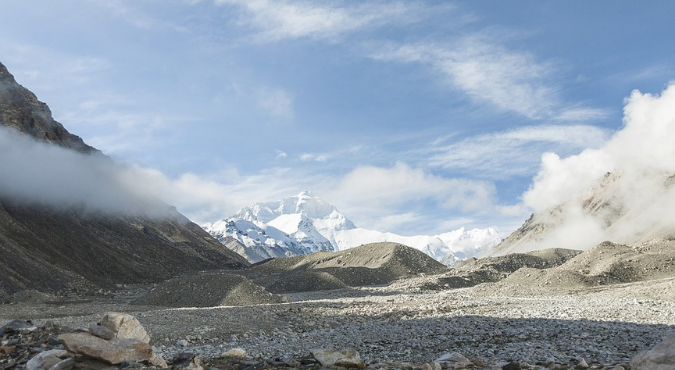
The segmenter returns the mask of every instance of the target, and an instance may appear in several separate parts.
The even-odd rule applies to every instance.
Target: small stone
[[[49,370],[69,370],[73,368],[75,364],[75,360],[72,358],[68,358],[56,364],[49,368]]]
[[[17,332],[25,330],[29,330],[35,328],[31,321],[17,320],[13,320],[9,322],[2,326],[3,332],[3,336],[4,334],[5,333],[10,333]]]
[[[520,370],[521,368],[521,364],[516,362],[510,362],[507,364],[502,366],[501,369],[504,370]]]
[[[317,361],[323,366],[339,366],[349,368],[365,368],[365,364],[362,360],[358,352],[352,349],[341,350],[341,351],[330,349],[316,349],[311,351],[312,354]]]
[[[181,347],[185,347],[189,345],[188,341],[184,339],[183,339],[176,341],[176,345]]]
[[[61,362],[69,355],[68,351],[62,350],[51,350],[49,351],[41,352],[29,360],[26,364],[26,369],[31,370],[47,370]]]
[[[588,369],[589,367],[588,363],[584,360],[586,359],[581,358],[578,363],[575,367],[577,369]]]
[[[203,364],[201,360],[195,355],[190,353],[181,353],[176,356],[173,361],[173,369],[196,370],[203,370]]]
[[[265,367],[265,362],[253,361],[243,361],[241,362],[240,363],[240,368],[243,370],[257,370],[261,369]]]
[[[234,348],[227,351],[221,354],[221,357],[226,358],[226,357],[231,358],[245,358],[247,354],[246,350],[243,350],[245,349],[238,347],[240,348]]]
[[[459,369],[464,368],[474,364],[470,360],[461,354],[456,352],[451,353],[446,353],[434,361],[441,363],[442,368]]]
[[[115,334],[116,333],[104,326],[98,325],[91,325],[89,328],[89,333],[95,336],[106,340],[110,340],[114,338],[115,338]]]

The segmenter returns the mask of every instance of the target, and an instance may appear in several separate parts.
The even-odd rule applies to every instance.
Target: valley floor
[[[40,322],[50,320],[69,327],[85,327],[98,321],[105,311],[127,312],[136,316],[148,331],[157,350],[167,359],[181,352],[193,352],[203,359],[216,358],[229,349],[241,347],[253,358],[269,358],[305,355],[315,348],[355,348],[368,364],[405,361],[428,364],[446,353],[458,352],[470,359],[481,359],[486,365],[512,361],[544,364],[553,361],[571,367],[582,358],[593,368],[612,368],[614,364],[627,364],[638,352],[651,348],[675,327],[675,279],[580,289],[517,286],[498,283],[481,285],[471,288],[440,291],[420,291],[420,278],[398,281],[387,287],[372,287],[288,295],[290,303],[260,306],[168,309],[128,304],[133,295],[75,301],[9,304],[0,306],[0,322],[16,319],[29,319]]]

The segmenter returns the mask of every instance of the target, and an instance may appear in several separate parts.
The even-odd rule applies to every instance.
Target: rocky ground
[[[273,367],[319,368],[322,364],[311,354],[318,349],[353,349],[359,353],[364,366],[375,368],[435,369],[439,368],[561,368],[570,368],[629,369],[629,362],[639,352],[651,348],[673,329],[675,324],[675,296],[671,293],[675,278],[610,286],[577,288],[543,287],[497,283],[481,284],[471,288],[438,291],[423,289],[435,276],[405,279],[385,287],[358,288],[286,295],[291,301],[287,303],[251,306],[198,308],[163,308],[130,304],[147,288],[132,290],[112,296],[89,299],[40,302],[39,297],[28,297],[25,302],[0,306],[0,323],[15,319],[29,319],[38,325],[49,322],[49,327],[85,328],[99,320],[105,311],[129,312],[137,318],[150,334],[155,350],[171,363],[180,353],[189,353],[201,358],[205,368],[235,369]],[[244,350],[246,354],[242,359],[222,358],[223,354],[233,349]],[[460,354],[472,362],[448,361],[452,353]]]

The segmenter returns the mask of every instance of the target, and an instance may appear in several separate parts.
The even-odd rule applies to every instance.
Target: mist
[[[544,239],[536,243],[538,247],[560,247],[578,249],[587,249],[600,242],[607,240],[628,244],[671,235],[675,229],[675,189],[675,130],[675,84],[671,83],[659,96],[635,91],[625,101],[623,125],[600,149],[587,149],[577,155],[561,158],[552,152],[543,155],[540,169],[529,189],[522,196],[524,203],[534,211],[541,222],[556,226],[544,233]]]
[[[0,196],[3,200],[17,204],[46,206],[62,210],[69,209],[91,214],[110,214],[141,215],[149,217],[164,217],[170,214],[171,208],[153,196],[148,187],[135,184],[137,170],[130,166],[122,165],[100,154],[85,155],[56,145],[37,141],[12,129],[0,127]]]

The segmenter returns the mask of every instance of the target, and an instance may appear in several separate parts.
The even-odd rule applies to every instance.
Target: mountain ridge
[[[255,263],[270,258],[304,255],[319,251],[341,251],[369,243],[390,242],[403,244],[422,251],[438,261],[451,265],[462,259],[480,255],[502,240],[493,228],[467,230],[463,228],[438,235],[405,236],[360,228],[340,212],[333,206],[319,198],[309,191],[304,191],[295,196],[272,202],[258,203],[252,206],[244,207],[232,216],[212,223],[207,223],[201,226],[222,243],[244,256],[251,262]]]

